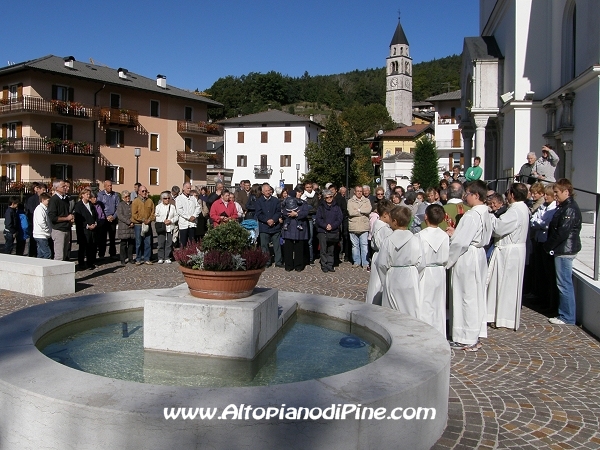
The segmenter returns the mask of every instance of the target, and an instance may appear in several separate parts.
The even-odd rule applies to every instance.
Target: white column
[[[487,124],[488,120],[488,115],[475,115],[474,119],[476,127],[475,134],[475,155],[481,158],[480,166],[482,167],[483,173],[483,177],[485,180],[485,173],[486,175],[485,166],[485,128]]]

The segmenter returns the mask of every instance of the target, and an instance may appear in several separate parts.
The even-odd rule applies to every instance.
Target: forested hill
[[[295,105],[308,104],[315,110],[334,110],[343,111],[352,106],[375,104],[385,105],[386,82],[385,77],[385,67],[376,69],[358,70],[342,74],[310,76],[306,71],[303,76],[294,78],[272,71],[265,74],[251,73],[239,77],[229,76],[217,80],[206,92],[215,100],[224,104],[224,108],[209,110],[209,114],[212,119],[218,119],[254,113],[270,109],[281,109],[294,113]],[[430,96],[458,89],[460,85],[461,55],[454,55],[413,65],[413,101],[421,101]]]

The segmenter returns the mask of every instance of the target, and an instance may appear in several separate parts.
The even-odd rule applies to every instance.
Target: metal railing
[[[273,171],[272,167],[269,165],[264,166],[262,165],[255,165],[253,171],[255,176],[260,177],[269,177],[272,175]]]
[[[75,102],[53,100],[47,100],[41,97],[27,96],[23,96],[15,99],[10,99],[9,101],[0,103],[0,115],[10,114],[24,112],[34,112],[48,114],[53,114],[86,119],[93,119],[95,108]]]
[[[1,150],[10,153],[25,153],[48,154],[82,155],[89,156],[95,155],[95,150],[99,145],[83,141],[70,141],[66,140],[58,142],[50,141],[44,138],[34,137],[23,137],[21,138],[8,138],[6,142],[2,143]]]
[[[216,124],[207,122],[194,122],[182,120],[178,120],[177,125],[177,131],[180,133],[194,133],[212,135],[222,135],[222,127]]]
[[[437,148],[453,148],[460,149],[464,148],[464,142],[461,138],[460,140],[449,139],[437,140],[436,138],[435,143]]]

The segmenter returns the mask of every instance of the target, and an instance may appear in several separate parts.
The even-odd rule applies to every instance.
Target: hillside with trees
[[[343,74],[310,76],[306,71],[302,77],[292,77],[273,71],[264,74],[252,73],[238,77],[230,76],[217,80],[206,92],[213,99],[223,104],[224,108],[209,109],[209,117],[214,120],[265,111],[270,108],[283,110],[287,112],[304,114],[308,111],[327,114],[333,110],[343,113],[352,108],[373,105],[385,105],[386,82],[385,77],[385,67],[375,69],[357,70]],[[460,80],[461,55],[454,55],[413,65],[413,101],[421,101],[430,96],[458,89]],[[302,104],[302,110],[297,106]]]

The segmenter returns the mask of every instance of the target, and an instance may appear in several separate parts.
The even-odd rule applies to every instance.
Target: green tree
[[[412,182],[418,181],[421,185],[421,188],[426,189],[430,187],[437,187],[439,183],[438,172],[438,156],[436,147],[434,141],[430,138],[426,136],[417,141],[414,156],[414,162],[412,172]]]
[[[345,148],[348,147],[355,149],[359,148],[359,141],[356,135],[349,127],[345,126],[336,113],[332,113],[328,118],[325,125],[326,131],[321,137],[319,142],[312,142],[308,144],[306,149],[305,154],[310,170],[305,174],[304,179],[310,181],[315,182],[322,186],[329,182],[331,182],[339,186],[345,183]],[[355,182],[353,177],[350,182]]]
[[[381,129],[385,131],[394,129],[395,125],[389,114],[388,110],[384,105],[372,103],[366,106],[360,105],[355,105],[347,109],[341,114],[341,118],[354,130],[359,137],[363,139],[369,137],[374,136],[377,131]]]
[[[351,186],[356,185],[368,185],[373,186],[374,171],[371,156],[371,150],[367,144],[360,144],[356,147],[352,147],[353,155],[351,165],[351,175],[350,179],[353,183],[351,181]]]

